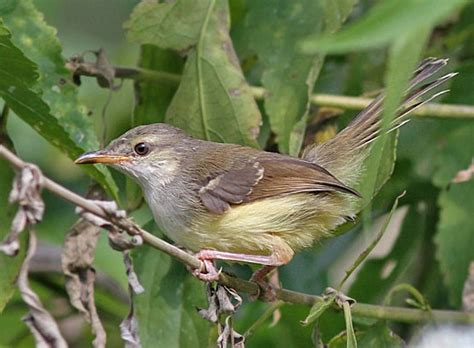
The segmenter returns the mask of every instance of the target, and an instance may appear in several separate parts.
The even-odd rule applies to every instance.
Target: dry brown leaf
[[[37,294],[32,291],[29,285],[28,276],[29,264],[35,252],[37,243],[36,235],[33,229],[30,228],[28,250],[20,271],[17,282],[22,299],[29,306],[29,313],[22,319],[26,324],[34,336],[36,347],[44,348],[48,347],[61,348],[67,347],[67,344],[60,331],[57,324],[51,314],[45,310]]]
[[[42,174],[38,167],[28,163],[22,170],[18,172],[14,180],[12,189],[8,200],[12,204],[18,203],[18,210],[12,222],[11,228],[9,233],[0,245],[0,251],[10,256],[14,256],[18,253],[20,245],[18,238],[20,233],[24,230],[27,225],[34,225],[42,219],[45,207],[41,197],[42,179]]]
[[[94,300],[94,283],[96,275],[92,265],[93,263],[97,241],[101,229],[81,217],[72,227],[66,237],[61,260],[62,268],[66,278],[66,288],[72,305],[82,313],[86,319],[91,325],[94,336],[93,346],[97,348],[106,346],[106,333],[103,327],[97,312]]]
[[[141,346],[140,340],[138,332],[138,323],[134,313],[133,302],[130,307],[130,311],[127,317],[122,321],[120,325],[121,337],[125,343],[125,348],[140,348]]]
[[[114,249],[123,253],[124,263],[128,280],[130,301],[130,310],[128,316],[120,323],[121,336],[125,343],[125,347],[130,348],[137,348],[141,347],[138,331],[138,324],[134,313],[133,298],[134,294],[142,293],[144,289],[140,283],[134,270],[132,260],[129,253],[130,249],[142,243],[141,237],[137,236],[131,237],[116,228],[112,223],[85,211],[78,207],[76,211],[86,220],[97,227],[103,228],[109,230],[108,237],[110,246]],[[115,202],[93,201],[97,204],[101,206],[104,211],[119,218],[125,218],[126,214],[124,210],[119,210]]]
[[[473,312],[474,312],[474,261],[471,261],[469,268],[469,273],[464,285],[462,297],[463,309],[464,311]]]
[[[198,312],[203,318],[213,323],[217,323],[219,318],[220,314],[234,314],[242,302],[242,299],[235,290],[220,284],[218,284],[214,287],[211,283],[207,283],[207,295],[209,307],[206,309],[200,309]]]
[[[220,325],[219,335],[217,341],[217,346],[220,348],[225,348],[229,347],[234,348],[245,348],[245,337],[234,330],[232,326],[232,320],[231,316],[228,316],[225,321],[225,324],[222,328]]]
[[[139,282],[137,275],[134,271],[132,259],[131,259],[129,250],[124,250],[123,253],[125,267],[128,280],[130,301],[130,308],[128,316],[121,322],[120,327],[121,332],[121,336],[125,343],[125,348],[140,348],[141,346],[139,334],[138,329],[138,323],[134,312],[133,299],[134,295],[144,292],[144,288]]]

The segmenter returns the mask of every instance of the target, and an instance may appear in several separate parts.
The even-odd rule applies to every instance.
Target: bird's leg
[[[270,255],[255,255],[239,253],[226,252],[208,249],[201,250],[196,256],[198,258],[204,263],[208,272],[203,274],[200,270],[196,270],[194,274],[200,279],[204,280],[209,279],[210,271],[207,267],[206,261],[215,260],[221,260],[254,263],[264,265],[261,269],[257,270],[252,276],[250,280],[256,282],[261,289],[260,297],[269,302],[276,300],[276,295],[274,289],[276,287],[271,284],[265,279],[267,275],[278,266],[288,263],[292,259],[294,252],[286,243],[281,243],[274,247]],[[214,275],[217,274],[215,278],[206,281],[212,281],[217,280],[219,273],[215,273],[215,266],[212,271]]]
[[[197,255],[196,255],[201,261],[202,263],[200,268],[192,270],[192,274],[202,281],[209,282],[217,281],[222,270],[223,269],[217,269],[215,265],[215,263],[213,259],[205,259],[201,258]]]
[[[238,253],[226,252],[208,249],[204,249],[195,255],[199,260],[216,260],[214,259],[229,261],[243,262],[259,264],[273,266],[278,266],[287,263],[279,259],[277,252],[269,255],[255,255]]]
[[[250,300],[255,300],[259,298],[266,302],[274,302],[277,298],[275,290],[280,287],[277,266],[265,265],[253,273],[250,279],[251,282],[255,282],[259,286],[260,290],[259,294],[256,296],[250,296]],[[269,280],[266,279],[269,274]]]

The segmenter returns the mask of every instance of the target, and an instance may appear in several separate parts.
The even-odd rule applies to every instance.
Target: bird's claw
[[[193,275],[202,281],[209,282],[217,281],[222,271],[222,268],[218,269],[215,266],[213,261],[206,259],[201,259],[201,267],[198,268],[193,270],[192,273]]]

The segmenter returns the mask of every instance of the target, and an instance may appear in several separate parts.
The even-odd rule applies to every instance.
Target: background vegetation
[[[94,180],[140,224],[159,235],[136,187],[121,175],[100,167],[79,168],[70,161],[85,151],[99,148],[106,127],[106,142],[135,125],[156,122],[171,122],[199,138],[243,144],[297,155],[305,144],[329,138],[357,113],[349,105],[329,106],[312,96],[324,94],[371,97],[386,85],[385,117],[391,117],[400,100],[410,74],[422,58],[432,56],[450,58],[448,69],[459,72],[441,103],[474,105],[474,5],[468,0],[402,0],[394,1],[344,0],[244,1],[180,0],[159,4],[155,1],[127,2],[7,0],[0,2],[0,105],[3,111],[0,126],[0,143],[12,146],[21,158],[39,165],[46,175],[82,195]],[[317,295],[329,286],[336,286],[356,257],[374,238],[398,194],[407,190],[381,242],[343,290],[359,302],[382,304],[395,286],[406,282],[420,291],[431,308],[461,310],[469,265],[474,259],[474,231],[471,215],[474,210],[474,180],[468,175],[474,159],[474,116],[460,118],[443,111],[440,116],[417,116],[396,135],[381,138],[368,161],[367,178],[359,188],[369,199],[391,175],[390,179],[362,214],[359,223],[344,227],[340,235],[296,256],[292,262],[280,269],[280,281],[285,288]],[[134,251],[134,266],[146,293],[135,297],[142,346],[206,346],[215,342],[216,330],[198,315],[194,307],[206,307],[204,284],[191,277],[183,265],[146,245]],[[30,279],[33,287],[56,319],[71,346],[88,346],[93,338],[88,325],[69,304],[60,267],[60,247],[68,230],[77,218],[72,207],[45,191],[46,214],[37,228],[41,243]],[[301,326],[310,309],[306,306],[286,304],[279,308],[279,321],[266,321],[246,339],[248,346],[311,346],[320,340],[333,346],[346,345],[344,315],[339,311],[328,309],[315,324]],[[105,234],[99,240],[94,264],[100,278],[95,293],[99,315],[107,331],[109,346],[122,345],[118,325],[127,313],[127,281],[120,254],[109,248]],[[14,286],[24,251],[14,259],[0,254],[0,345],[26,347],[34,344],[27,328],[20,320],[27,310]],[[353,317],[359,346],[394,346],[417,338],[424,325]],[[98,65],[100,78],[101,89],[93,78],[82,77],[80,87],[66,66],[65,57],[103,47],[112,65]],[[7,162],[0,160],[0,237],[6,235],[16,208],[7,203],[14,173]],[[235,330],[243,334],[271,305],[246,300],[234,317]],[[123,81],[109,74],[115,65],[144,68]],[[405,292],[397,290],[390,303],[394,305],[421,306]],[[253,271],[247,266],[225,267],[245,279]],[[86,62],[96,62],[94,53],[83,55]]]

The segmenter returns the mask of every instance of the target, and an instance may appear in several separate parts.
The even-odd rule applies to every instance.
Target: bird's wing
[[[209,211],[219,214],[223,213],[233,204],[240,204],[266,198],[305,192],[342,192],[360,196],[356,191],[346,186],[322,167],[306,161],[295,158],[282,157],[273,159],[256,159],[237,169],[232,169],[219,174],[211,178],[206,185],[198,191],[202,202]]]

